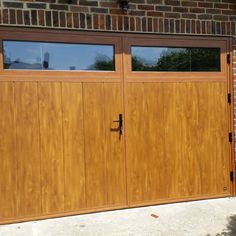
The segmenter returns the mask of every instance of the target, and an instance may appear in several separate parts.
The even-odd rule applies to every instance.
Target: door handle
[[[118,122],[119,124],[119,130],[120,136],[123,132],[123,118],[122,114],[119,114],[119,120],[112,121],[114,122]]]

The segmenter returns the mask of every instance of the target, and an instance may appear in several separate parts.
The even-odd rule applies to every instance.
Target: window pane
[[[131,47],[132,61],[132,71],[170,71],[176,72],[187,71],[191,72],[198,71],[220,71],[220,48],[185,48],[163,47],[158,47],[136,46]]]
[[[32,70],[35,69],[40,70],[42,69],[42,65],[41,50],[40,44],[36,43],[26,42],[18,42],[4,41],[3,44],[4,64],[4,69],[28,69]]]
[[[194,71],[220,71],[220,48],[192,48],[191,51],[191,70]]]
[[[90,70],[111,71],[115,71],[114,51],[114,47],[110,45],[77,44],[53,43],[31,42],[3,41],[4,55],[4,69],[29,69],[52,70]]]

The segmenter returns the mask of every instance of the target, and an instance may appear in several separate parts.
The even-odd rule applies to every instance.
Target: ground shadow
[[[219,233],[215,236],[236,236],[236,215],[232,215],[234,216],[230,216],[228,219],[228,223],[226,229],[221,233]]]

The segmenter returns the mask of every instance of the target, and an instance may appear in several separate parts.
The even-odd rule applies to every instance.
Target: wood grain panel
[[[107,174],[107,182],[108,180],[107,193],[108,194],[107,203],[109,205],[118,205],[116,204],[124,205],[126,202],[126,187],[125,164],[125,158],[123,138],[125,136],[119,134],[119,123],[113,121],[119,120],[119,115],[122,111],[121,88],[120,83],[104,83],[104,92],[105,98],[104,102],[105,106],[105,139],[106,141],[105,146],[105,150]],[[124,119],[124,113],[123,116]]]
[[[128,84],[127,98],[126,119],[127,149],[128,171],[127,173],[129,177],[129,196],[131,202],[142,201],[147,199],[154,200],[158,194],[160,197],[165,196],[165,183],[164,142],[164,128],[163,124],[164,120],[162,111],[164,106],[163,101],[162,84],[153,84],[151,85],[143,83],[142,84],[136,83]]]
[[[146,202],[156,200],[199,196],[229,193],[229,160],[230,156],[229,151],[227,118],[226,85],[225,83],[130,83],[127,86],[127,118],[126,126],[127,134],[127,147],[129,194],[131,203]]]
[[[17,172],[17,216],[37,215],[41,214],[41,194],[40,169],[41,165],[40,160],[39,131],[38,101],[37,84],[32,82],[26,83],[16,82],[14,88],[15,108],[14,106],[15,113],[16,135],[16,150]]]
[[[61,83],[45,83],[41,82],[43,83],[39,83],[39,106],[40,128],[41,150],[42,172],[41,170],[42,186],[42,205],[43,213],[49,213],[60,212],[64,211],[64,174],[63,147],[62,114],[62,110]]]
[[[16,181],[17,169],[15,157],[15,141],[14,118],[14,95],[13,82],[0,82],[0,112],[1,116],[0,123],[0,176],[1,174],[0,183],[0,221],[6,218],[15,217],[16,215]]]
[[[86,177],[86,189],[87,207],[96,207],[108,205],[123,205],[126,201],[125,168],[124,152],[123,147],[123,137],[119,137],[118,123],[114,123],[113,121],[118,119],[121,112],[121,91],[119,83],[85,83],[83,86],[84,112],[84,125],[85,147]]]
[[[84,138],[85,146],[86,180],[86,188],[87,206],[92,207],[105,206],[107,203],[107,183],[106,166],[105,147],[106,143],[105,136],[105,129],[108,127],[105,127],[105,114],[104,91],[104,87],[103,83],[84,83],[83,86],[84,110]]]
[[[85,174],[84,151],[84,139],[83,116],[82,83],[62,83],[62,92],[63,114],[63,122],[64,140],[63,144],[64,148],[64,154],[65,176],[65,211],[72,211],[85,208],[86,207],[85,188]]]

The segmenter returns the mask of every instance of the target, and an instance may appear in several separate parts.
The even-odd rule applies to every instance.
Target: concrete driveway
[[[16,224],[0,226],[0,236],[99,236],[110,236],[114,235],[131,236],[181,236],[190,235],[190,236],[201,235],[208,236],[215,235],[219,236],[224,235],[236,236],[236,198],[223,198],[219,199],[182,203],[165,205],[113,211],[69,217],[31,222]]]

